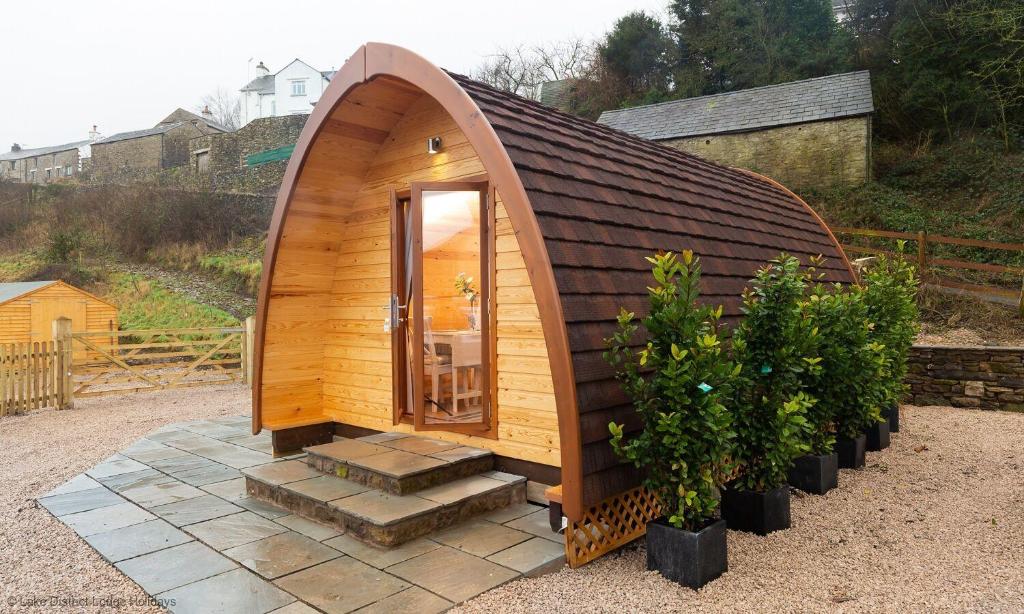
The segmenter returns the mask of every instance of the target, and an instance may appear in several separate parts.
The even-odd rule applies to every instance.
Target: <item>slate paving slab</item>
[[[268,519],[273,519],[289,515],[291,512],[285,509],[250,497],[245,497],[232,502],[237,505],[253,512]]]
[[[466,446],[460,446],[438,452],[429,453],[431,457],[451,463],[454,463],[466,460],[490,456],[493,454],[490,450]]]
[[[67,493],[39,499],[39,503],[55,516],[62,516],[120,504],[126,502],[123,498],[104,487],[100,486],[95,488]]]
[[[199,434],[209,438],[236,437],[243,434],[239,429],[209,421],[201,421],[184,427],[184,430]]]
[[[86,472],[87,475],[95,479],[100,479],[126,473],[148,469],[146,465],[125,457],[116,455],[107,459]]]
[[[159,593],[228,571],[237,567],[235,563],[207,546],[195,541],[187,543],[116,563],[116,567],[151,595]]]
[[[356,614],[436,614],[447,610],[452,607],[452,603],[417,586],[414,586],[356,611]]]
[[[401,478],[422,473],[449,464],[442,460],[398,450],[352,459],[348,461],[350,465],[383,474],[393,478]]]
[[[278,485],[314,478],[324,475],[309,467],[305,462],[294,460],[262,465],[247,469],[242,472],[245,476],[251,476],[269,484]]]
[[[418,539],[390,548],[382,548],[373,546],[344,534],[323,543],[380,570],[439,548],[440,544],[425,538]]]
[[[161,429],[146,436],[147,439],[163,443],[180,439],[191,437],[194,434],[183,429],[171,428]]]
[[[114,563],[192,541],[191,537],[163,520],[157,519],[89,536],[84,539],[108,561]]]
[[[223,440],[229,443],[251,449],[262,453],[273,454],[273,447],[270,437],[262,435],[244,435],[244,436]]]
[[[460,444],[441,440],[415,436],[411,436],[384,442],[381,445],[415,454],[428,455],[460,447]]]
[[[343,556],[276,580],[278,586],[314,606],[330,614],[340,614],[349,612],[374,603],[410,587],[409,583],[347,556]]]
[[[482,518],[501,524],[509,522],[516,519],[538,511],[548,509],[541,506],[530,503],[517,503],[504,508],[499,509],[485,515]]]
[[[331,527],[297,515],[292,514],[287,516],[277,518],[274,522],[315,540],[321,542],[340,535],[338,531]]]
[[[152,461],[168,459],[183,456],[189,454],[188,452],[168,446],[160,445],[159,448],[148,449],[139,451],[122,451],[121,454],[125,456],[146,464],[151,463]]]
[[[184,526],[243,511],[238,506],[212,495],[202,496],[151,508],[151,511],[178,527]]]
[[[546,508],[542,508],[537,511],[526,515],[512,521],[505,523],[504,526],[529,533],[560,544],[564,544],[564,535],[551,531],[549,516],[549,510]]]
[[[286,532],[288,529],[256,514],[248,511],[237,513],[187,526],[185,530],[189,533],[210,546],[218,550],[224,550]]]
[[[270,614],[319,614],[319,611],[300,601],[296,601],[291,604],[277,610],[273,610]]]
[[[64,516],[59,519],[83,537],[141,523],[155,518],[154,515],[131,503],[126,502],[121,504]]]
[[[340,552],[303,535],[290,531],[284,533],[225,550],[223,554],[231,558],[265,578],[273,579],[343,556]]]
[[[175,478],[193,486],[201,486],[207,484],[215,483],[241,477],[241,473],[237,469],[217,463],[212,464],[188,470],[177,472],[172,474]]]
[[[246,491],[245,480],[244,476],[229,480],[210,484],[206,484],[200,487],[203,490],[229,501],[235,501],[239,499],[246,498],[248,495]]]
[[[346,513],[379,526],[386,526],[439,509],[442,504],[413,495],[400,496],[373,490],[330,502],[331,506]]]
[[[358,441],[377,444],[391,441],[411,436],[405,433],[393,432],[383,432],[357,438]]]
[[[515,571],[449,547],[443,546],[430,552],[390,567],[385,570],[396,576],[426,589],[454,603],[460,603],[519,576]]]
[[[565,551],[564,544],[557,543],[540,537],[534,537],[529,540],[488,556],[487,560],[512,569],[521,573],[531,575],[551,571],[565,564]]]
[[[205,492],[194,487],[177,481],[170,481],[160,483],[135,486],[122,490],[121,494],[126,498],[147,509],[204,496]]]
[[[199,456],[187,452],[186,455],[172,458],[153,461],[148,464],[152,467],[166,473],[173,473],[191,470],[216,464],[212,460]]]
[[[423,498],[445,505],[449,505],[469,497],[508,487],[507,482],[480,476],[471,476],[419,491],[417,495]]]
[[[174,482],[174,478],[154,469],[148,469],[117,475],[99,480],[106,487],[118,492],[129,489],[143,486]]]
[[[249,449],[215,440],[209,440],[210,444],[194,448],[190,452],[219,463],[238,469],[260,465],[276,461],[271,455],[258,452]]]
[[[431,539],[440,543],[480,557],[486,557],[495,553],[531,539],[533,535],[484,520],[474,519],[459,524],[431,535]]]
[[[326,502],[358,494],[371,490],[367,487],[352,481],[332,476],[321,475],[317,477],[290,483],[283,486],[287,489],[317,500]]]
[[[94,488],[101,487],[101,483],[84,474],[80,474],[41,496],[42,498],[65,494]]]
[[[237,569],[213,576],[160,594],[156,597],[176,604],[168,608],[175,614],[193,614],[230,613],[263,614],[270,611],[285,612],[281,607],[295,602],[295,597],[243,569]],[[302,610],[294,610],[298,614]]]
[[[384,453],[392,451],[384,446],[354,439],[342,438],[329,443],[303,448],[308,453],[324,456],[337,460],[346,461]]]

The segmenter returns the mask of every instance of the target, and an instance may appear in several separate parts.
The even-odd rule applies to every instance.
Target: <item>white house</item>
[[[334,71],[320,71],[299,59],[295,59],[275,74],[271,74],[262,61],[256,67],[257,76],[241,89],[242,101],[241,107],[242,115],[242,126],[257,118],[310,113],[314,105],[319,99],[334,74]]]

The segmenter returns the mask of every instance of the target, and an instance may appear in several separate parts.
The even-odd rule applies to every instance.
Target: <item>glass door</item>
[[[395,359],[402,362],[395,397],[402,406],[401,418],[411,420],[418,430],[447,430],[479,433],[490,428],[491,330],[491,226],[487,184],[479,182],[413,183],[408,200],[397,199],[398,226],[393,236],[398,263],[393,272],[399,283],[393,298],[393,310],[398,312],[398,333],[395,340],[402,345]]]

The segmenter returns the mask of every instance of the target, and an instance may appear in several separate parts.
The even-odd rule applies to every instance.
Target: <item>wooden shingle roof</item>
[[[502,142],[523,183],[547,247],[562,304],[572,356],[580,416],[584,501],[595,502],[637,483],[633,468],[619,463],[607,442],[609,421],[635,423],[633,410],[602,356],[621,307],[644,315],[648,310],[647,286],[651,285],[650,265],[644,258],[655,252],[691,249],[702,258],[702,290],[705,301],[724,304],[726,322],[740,316],[741,293],[758,268],[784,251],[804,260],[822,254],[827,260],[821,270],[829,281],[852,281],[848,262],[819,218],[802,201],[774,182],[744,171],[727,168],[679,151],[576,117],[570,116],[458,75],[451,75],[481,109]]]

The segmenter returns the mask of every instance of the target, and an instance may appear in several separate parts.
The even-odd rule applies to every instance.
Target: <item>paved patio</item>
[[[439,612],[525,574],[533,575],[560,568],[564,559],[562,536],[549,532],[547,508],[528,503],[516,504],[390,549],[377,548],[323,525],[247,496],[242,470],[297,459],[305,455],[273,459],[268,434],[250,435],[248,416],[173,424],[156,431],[40,498],[39,503],[87,541],[95,550],[173,612],[284,612]]]

